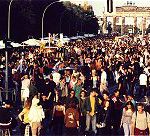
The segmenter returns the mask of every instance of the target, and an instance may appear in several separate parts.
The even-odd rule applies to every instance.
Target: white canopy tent
[[[3,40],[1,40],[0,43],[0,49],[6,48],[5,47],[5,43],[4,45]]]
[[[33,38],[34,39],[29,39],[26,41],[22,42],[22,43],[25,47],[26,45],[29,46],[40,46],[41,41]]]
[[[11,42],[11,45],[14,47],[23,47],[23,45],[18,43]]]

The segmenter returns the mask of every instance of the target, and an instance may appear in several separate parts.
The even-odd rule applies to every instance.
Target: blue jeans
[[[90,123],[92,122],[92,131],[96,134],[97,133],[96,126],[96,114],[92,116],[90,114],[86,114],[86,131],[89,131],[90,127]]]

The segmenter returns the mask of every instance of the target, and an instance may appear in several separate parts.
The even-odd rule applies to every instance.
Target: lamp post
[[[51,3],[47,6],[46,7],[43,12],[42,19],[42,39],[43,41],[44,33],[44,17],[46,12],[49,7],[56,3],[60,3],[62,1],[56,1]]]
[[[8,17],[8,37],[6,38],[10,39],[10,19],[11,7],[13,0],[11,0],[9,4]]]
[[[10,44],[10,41],[5,41],[5,87],[6,95],[6,99],[8,99],[8,44]],[[13,0],[11,0],[9,4],[8,15],[8,27],[7,40],[10,39],[10,21],[11,11],[11,7]]]

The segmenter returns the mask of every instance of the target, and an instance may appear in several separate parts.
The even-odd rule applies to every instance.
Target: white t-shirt
[[[57,85],[60,81],[61,76],[60,73],[56,72],[54,72],[53,74],[52,72],[53,80],[56,84]]]
[[[139,77],[140,85],[146,85],[147,87],[147,75],[143,74],[142,73]]]
[[[30,79],[24,79],[22,82],[21,92],[21,96],[22,98],[26,98],[29,97],[29,89],[30,83]]]
[[[29,88],[30,84],[30,79],[26,79],[22,80],[22,89]]]
[[[105,71],[104,70],[101,74],[101,83],[106,84],[107,82],[107,75]]]
[[[149,122],[150,124],[150,115],[147,111],[147,119],[146,116],[146,112],[144,112],[141,114],[140,115],[137,111],[137,115],[136,115],[135,111],[132,116],[132,121],[135,125],[135,120],[136,122],[136,126],[135,127],[141,130],[143,130],[147,129],[148,125]]]

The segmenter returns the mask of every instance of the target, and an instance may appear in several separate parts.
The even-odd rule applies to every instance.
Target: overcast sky
[[[88,1],[90,5],[92,5],[96,16],[101,16],[103,11],[105,10],[103,9],[107,10],[107,0],[86,0]],[[143,7],[149,6],[150,8],[150,0],[113,0],[114,6],[114,7],[119,6],[121,6],[127,3],[127,1],[133,1],[131,2],[135,3],[135,5],[140,6],[145,6]],[[70,1],[75,3],[78,4],[83,4],[84,2],[84,0],[69,0]],[[115,12],[115,7],[114,10]],[[65,0],[67,1],[68,1],[68,0]]]

